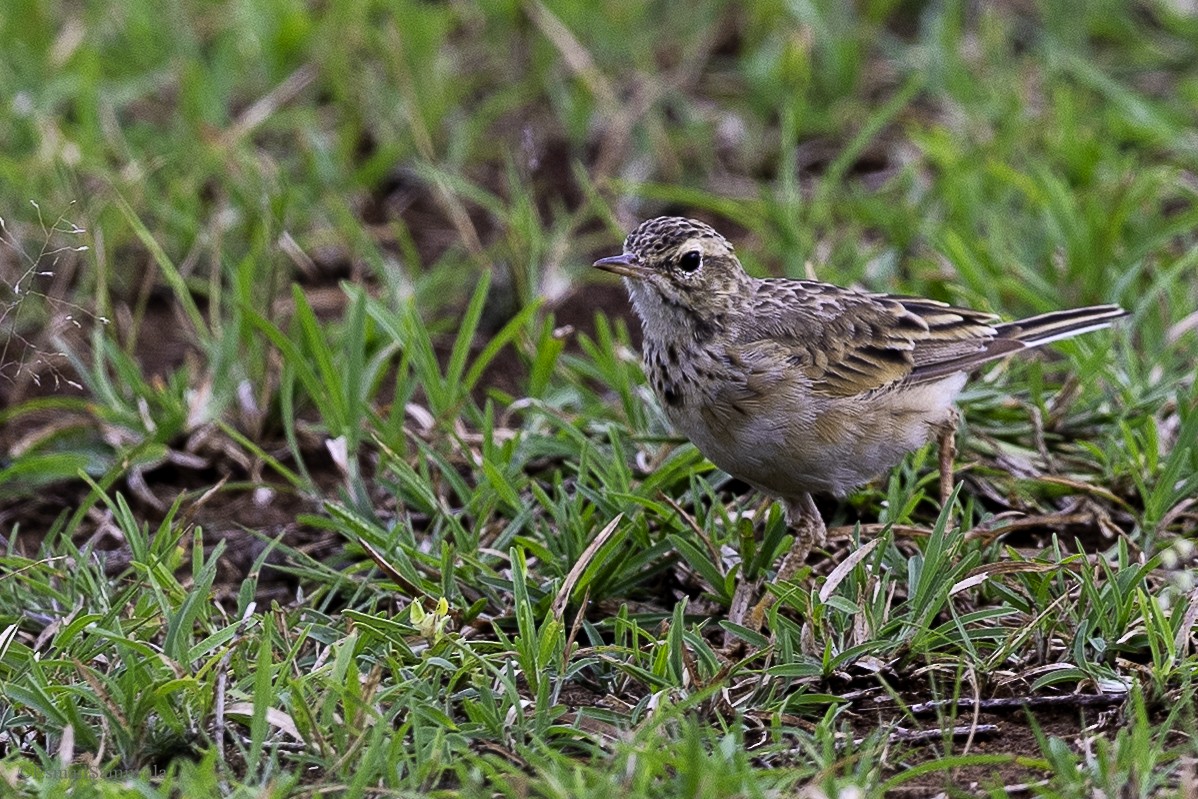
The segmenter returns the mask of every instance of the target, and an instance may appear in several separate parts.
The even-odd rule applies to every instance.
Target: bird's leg
[[[956,454],[955,438],[958,420],[957,410],[953,409],[948,421],[940,428],[938,444],[939,452],[939,486],[940,500],[942,508],[946,506],[951,498],[954,486],[954,462]]]
[[[794,532],[795,539],[790,550],[781,563],[776,577],[776,581],[789,581],[804,564],[812,549],[817,546],[823,546],[826,542],[827,530],[819,510],[810,493],[804,492],[794,503],[786,502],[786,520]]]
[[[813,547],[822,546],[826,541],[827,530],[821,515],[811,495],[805,492],[793,502],[786,502],[786,519],[794,534],[794,542],[779,566],[775,580],[777,582],[790,581],[804,564]],[[745,622],[746,626],[754,630],[759,630],[763,623],[765,614],[773,603],[775,596],[767,591],[753,608]]]

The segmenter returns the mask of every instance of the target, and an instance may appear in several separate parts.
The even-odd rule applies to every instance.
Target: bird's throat
[[[665,344],[672,342],[681,347],[705,346],[725,330],[727,323],[727,314],[711,309],[706,309],[695,303],[667,295],[641,281],[625,279],[634,310],[641,321],[645,338]]]

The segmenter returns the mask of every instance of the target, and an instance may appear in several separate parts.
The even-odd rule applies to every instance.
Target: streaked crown
[[[628,235],[624,243],[624,251],[635,256],[644,263],[650,263],[656,261],[663,255],[674,253],[680,246],[689,240],[700,239],[709,239],[723,246],[730,253],[733,249],[731,243],[710,226],[696,220],[682,217],[663,217],[646,220]]]

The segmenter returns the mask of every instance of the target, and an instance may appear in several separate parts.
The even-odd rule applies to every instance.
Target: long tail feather
[[[1051,312],[1021,320],[996,325],[996,339],[1012,339],[1022,343],[1025,348],[1035,347],[1108,327],[1116,321],[1129,315],[1127,311],[1116,305],[1102,305]]]
[[[910,376],[910,382],[921,383],[964,371],[970,371],[985,363],[1005,357],[1013,353],[1108,327],[1130,314],[1116,305],[1102,305],[1051,312],[1021,320],[999,324],[994,327],[994,338],[979,344],[978,351],[960,357],[917,367]]]

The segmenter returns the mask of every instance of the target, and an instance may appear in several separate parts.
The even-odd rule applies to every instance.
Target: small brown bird
[[[643,356],[647,376],[670,422],[720,469],[783,501],[797,540],[788,560],[795,571],[814,545],[822,544],[826,529],[810,495],[815,492],[842,495],[896,465],[904,456],[938,436],[941,440],[941,493],[951,493],[952,438],[956,426],[953,402],[973,368],[1003,356],[1108,326],[1128,313],[1114,304],[1051,312],[1020,321],[999,323],[993,315],[928,299],[870,293],[809,280],[753,278],[744,271],[729,242],[709,225],[687,218],[661,217],[644,222],[626,238],[622,254],[598,260],[594,266],[623,277],[643,329]]]

